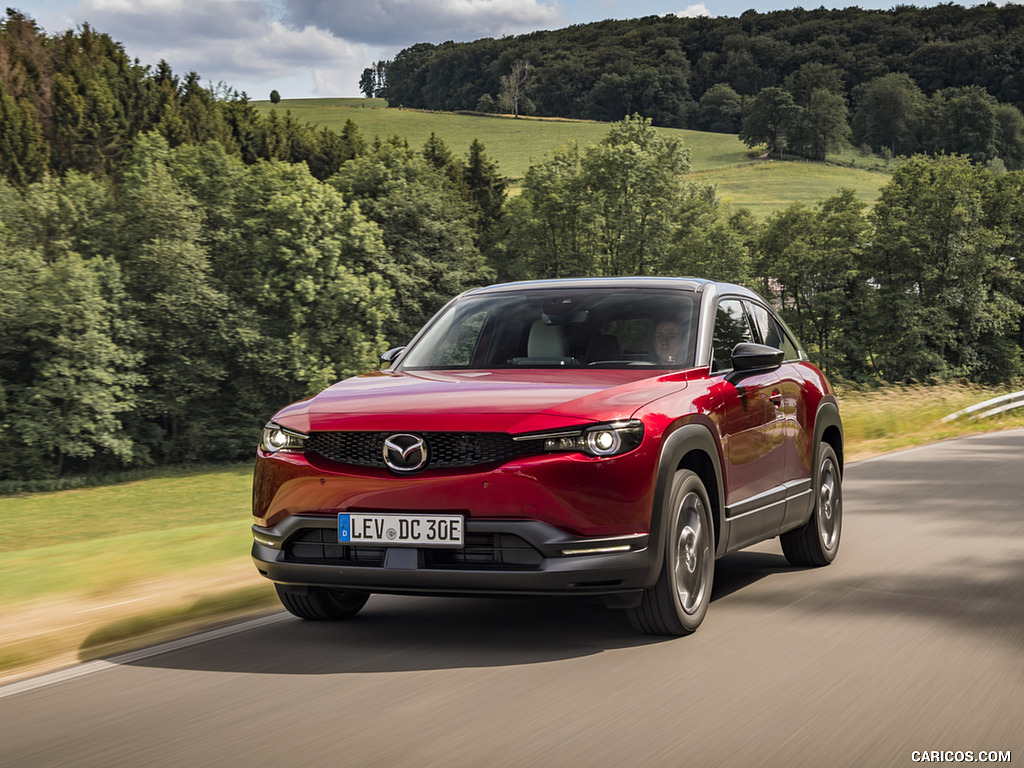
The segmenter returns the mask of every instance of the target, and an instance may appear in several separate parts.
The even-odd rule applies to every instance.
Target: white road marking
[[[104,605],[78,611],[77,613],[87,613],[102,610],[109,608],[132,603],[152,598],[149,596],[137,598],[118,602],[111,604]]]
[[[206,642],[275,624],[293,617],[284,611],[277,613],[145,648],[125,653],[106,660],[100,660],[89,662],[13,683],[0,687],[0,699],[82,677],[111,668],[132,663],[166,653],[194,646]]]

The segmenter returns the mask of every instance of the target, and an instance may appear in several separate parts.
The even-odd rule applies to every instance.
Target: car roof
[[[477,296],[492,293],[501,293],[533,290],[591,288],[601,289],[606,288],[657,289],[685,290],[703,293],[711,289],[714,294],[737,294],[754,298],[758,298],[754,292],[735,284],[690,277],[634,277],[602,277],[535,280],[505,283],[469,290],[463,296]]]

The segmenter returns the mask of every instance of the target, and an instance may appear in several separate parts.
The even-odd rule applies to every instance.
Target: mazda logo
[[[384,440],[383,451],[384,460],[388,468],[396,472],[407,473],[418,471],[426,465],[428,456],[427,446],[423,438],[412,434],[392,434]]]

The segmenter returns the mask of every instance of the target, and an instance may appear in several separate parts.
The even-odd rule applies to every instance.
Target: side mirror
[[[404,352],[407,346],[401,346],[399,347],[392,348],[380,355],[380,370],[387,370],[391,368]]]
[[[784,352],[780,349],[765,345],[753,343],[739,343],[734,347],[731,357],[733,368],[738,371],[747,371],[778,368],[784,360]]]
[[[754,343],[744,342],[736,345],[732,352],[731,359],[733,371],[726,375],[726,380],[734,385],[748,374],[758,372],[765,372],[779,368],[784,360],[784,352],[774,347]]]

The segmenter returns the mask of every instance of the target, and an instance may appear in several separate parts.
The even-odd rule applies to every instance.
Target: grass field
[[[730,168],[695,172],[690,177],[716,184],[720,197],[738,207],[748,208],[759,220],[796,202],[811,205],[833,195],[841,188],[851,188],[858,198],[868,203],[877,202],[881,188],[888,180],[888,176],[879,172],[814,163],[789,161],[746,162]]]
[[[530,165],[563,146],[577,140],[582,145],[596,143],[607,134],[608,124],[586,121],[501,117],[387,108],[383,99],[297,99],[281,101],[276,107],[268,101],[252,102],[260,112],[288,111],[299,121],[340,130],[349,118],[358,125],[363,137],[397,135],[406,139],[412,147],[420,148],[433,132],[458,154],[465,155],[472,140],[477,137],[485,146],[487,154],[497,162],[503,174],[516,181],[522,178]],[[664,133],[680,137],[692,153],[692,177],[717,184],[721,195],[736,205],[748,207],[760,218],[794,202],[814,203],[835,193],[841,187],[851,188],[865,201],[874,202],[888,177],[883,173],[838,166],[800,162],[761,162],[751,158],[749,149],[734,135],[661,128]]]
[[[250,511],[251,467],[239,467],[189,476],[139,481],[98,488],[0,497],[0,536],[5,543],[0,559],[0,609],[56,595],[102,596],[130,583],[222,563],[246,551],[252,541],[246,524]]]
[[[0,676],[41,663],[69,663],[160,637],[155,631],[174,632],[277,605],[270,585],[257,575],[249,560],[251,468],[245,466],[89,489],[0,497],[0,535],[5,543],[0,555]],[[1024,426],[1024,409],[988,420],[941,423],[942,417],[1002,392],[974,387],[947,385],[938,387],[906,387],[840,394],[848,461],[965,434]]]

